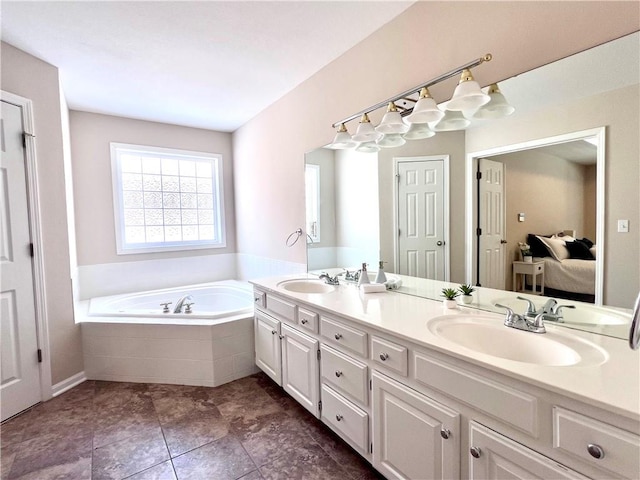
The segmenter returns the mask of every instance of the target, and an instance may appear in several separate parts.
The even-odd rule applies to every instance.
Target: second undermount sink
[[[322,280],[316,279],[308,279],[298,279],[286,280],[278,283],[277,286],[291,292],[311,294],[319,294],[331,292],[335,290],[336,286],[324,283]]]
[[[447,341],[474,352],[513,361],[544,366],[590,366],[602,364],[608,359],[607,353],[601,348],[570,333],[561,333],[556,331],[540,334],[522,331],[504,326],[501,320],[494,317],[482,316],[446,315],[431,319],[427,324],[430,331],[435,335]]]

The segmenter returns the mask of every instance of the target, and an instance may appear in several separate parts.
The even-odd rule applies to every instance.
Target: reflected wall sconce
[[[487,119],[508,115],[513,112],[513,107],[508,103],[495,84],[491,85],[487,91],[483,91],[472,75],[471,69],[491,60],[491,53],[479,58],[386,100],[378,103],[333,124],[333,128],[338,128],[334,141],[327,147],[337,149],[355,148],[361,152],[376,152],[383,148],[390,148],[402,145],[408,140],[431,138],[436,132],[465,129],[471,122],[465,115],[470,118]],[[460,74],[460,79],[451,99],[438,107],[428,88]],[[385,106],[387,110],[378,127],[373,127],[368,114]],[[350,138],[345,124],[360,117],[356,133]],[[413,103],[413,108],[399,107],[396,103],[400,100]]]

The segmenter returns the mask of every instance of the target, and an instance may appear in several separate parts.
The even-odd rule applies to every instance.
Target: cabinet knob
[[[588,452],[593,458],[600,459],[604,458],[605,454],[604,450],[599,445],[595,444],[589,444],[587,448]]]
[[[337,332],[334,336],[334,337],[336,340],[340,340],[342,338],[342,334],[338,333]]]
[[[272,330],[271,334],[272,332],[272,336],[273,335],[277,334],[277,331],[276,330]]]
[[[381,353],[379,356],[381,360],[382,361],[386,361],[389,357],[388,353]]]
[[[260,300],[260,297],[254,297],[254,301],[257,302],[261,301]]]
[[[303,325],[308,323],[308,320],[304,319],[301,319],[301,322]]]
[[[442,427],[440,433],[441,437],[446,440],[447,439],[449,439],[451,434],[450,430],[446,429],[447,428]]]
[[[478,458],[481,456],[481,449],[478,447],[471,447],[470,450],[471,456],[477,459]]]
[[[285,338],[284,335],[279,335],[279,339],[281,339],[281,340]]]
[[[344,418],[343,417],[341,414],[337,414],[336,416],[336,420],[339,421],[340,421]]]
[[[341,377],[343,373],[342,372],[338,370],[338,371],[335,372],[335,376],[337,377]]]

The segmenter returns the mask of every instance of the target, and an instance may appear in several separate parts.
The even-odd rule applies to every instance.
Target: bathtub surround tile
[[[230,435],[177,457],[173,459],[174,468],[179,479],[199,479],[210,478],[218,480],[235,479],[255,470],[256,466],[236,438]]]
[[[161,480],[219,478],[254,480],[265,478],[338,478],[342,480],[358,480],[381,479],[370,466],[330,430],[294,401],[262,372],[214,388],[154,383],[144,384],[107,381],[87,381],[49,401],[38,405],[0,426],[2,444],[0,465],[2,480],[15,478],[41,480],[65,478],[73,479],[128,478],[139,480]],[[335,470],[335,462],[342,470]]]
[[[94,480],[109,479],[121,479],[170,459],[169,454],[161,429],[157,427],[153,431],[142,433],[114,443],[95,449],[93,453],[93,465],[92,472]]]

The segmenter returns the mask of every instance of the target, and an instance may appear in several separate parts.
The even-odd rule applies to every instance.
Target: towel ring
[[[288,236],[285,242],[285,243],[287,247],[291,247],[295,245],[304,232],[301,228],[298,228]],[[307,233],[306,235],[307,237],[310,241],[310,243],[314,243],[314,241],[312,237]]]

